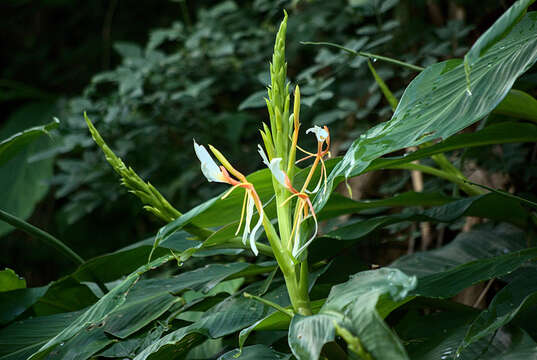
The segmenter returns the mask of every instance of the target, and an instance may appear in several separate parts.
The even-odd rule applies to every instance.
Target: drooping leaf
[[[405,350],[395,334],[388,328],[377,311],[378,302],[382,295],[389,295],[395,301],[403,300],[416,285],[416,278],[407,276],[399,270],[387,268],[358,273],[345,283],[333,287],[328,298],[318,314],[310,316],[295,315],[291,322],[289,333],[289,344],[294,355],[300,360],[304,359],[313,360],[318,359],[323,345],[328,342],[334,341],[337,329],[336,325],[345,329],[358,339],[366,350],[373,358],[384,359],[408,359]]]
[[[47,286],[32,288],[23,288],[4,292],[0,292],[0,324],[6,324],[13,320],[29,308],[40,298],[45,294],[49,286]]]
[[[385,154],[410,146],[416,146],[438,138],[445,139],[482,118],[492,111],[510,90],[515,80],[537,60],[537,34],[534,30],[537,19],[537,13],[533,12],[524,16],[505,37],[498,41],[485,41],[486,46],[482,47],[478,39],[479,55],[471,64],[471,95],[467,90],[466,78],[464,64],[459,60],[450,60],[432,65],[419,74],[406,89],[391,120],[374,127],[354,142],[343,159],[329,175],[330,184],[334,184],[337,178],[354,176],[363,172],[371,162]],[[321,191],[315,201],[317,210],[321,208],[328,198],[331,191],[327,191],[324,196]],[[493,33],[504,27],[500,20],[488,30]],[[477,50],[469,50],[473,53]]]
[[[26,147],[27,145],[40,136],[44,134],[48,134],[49,131],[57,127],[60,121],[54,118],[54,121],[44,125],[32,127],[17,133],[11,136],[6,139],[0,141],[0,165],[8,161],[20,151]]]
[[[102,321],[112,312],[117,309],[125,302],[128,292],[137,281],[142,274],[163,264],[171,260],[173,256],[169,256],[161,257],[141,267],[131,274],[112,290],[105,295],[96,303],[83,312],[80,316],[67,327],[51,339],[30,357],[31,360],[42,359],[52,351],[59,345],[66,342],[85,328],[89,326],[99,326]]]
[[[6,162],[0,162],[0,187],[2,191],[0,198],[0,209],[26,220],[32,213],[35,206],[49,190],[49,181],[53,173],[53,159],[49,158],[30,162],[30,157],[50,146],[50,140],[44,136],[26,145]],[[27,104],[12,114],[0,131],[0,139],[3,139],[30,127],[49,122],[53,115],[55,106],[52,102]],[[13,227],[0,220],[0,236],[14,229]]]

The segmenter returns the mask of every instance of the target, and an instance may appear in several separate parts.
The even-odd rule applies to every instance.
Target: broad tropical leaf
[[[537,22],[537,12],[527,13],[504,38],[486,36],[488,40],[478,40],[470,53],[475,55],[470,55],[471,79],[471,92],[467,87],[465,67],[461,60],[449,60],[429,66],[414,79],[406,89],[391,120],[374,127],[354,142],[342,160],[331,173],[329,179],[331,184],[335,183],[337,178],[354,176],[363,172],[372,161],[388,153],[410,146],[416,146],[435,139],[445,139],[486,116],[497,106],[510,90],[515,80],[537,61],[537,34],[534,30]],[[504,20],[500,19],[489,29],[488,34],[499,32],[503,35],[510,28],[505,26]],[[316,199],[316,207],[321,209],[327,200],[331,191],[327,191],[323,197],[321,192]]]
[[[358,273],[345,283],[333,287],[328,298],[318,314],[310,316],[295,315],[292,320],[289,331],[289,344],[295,356],[300,360],[318,360],[323,345],[334,340],[337,333],[343,337],[342,331],[337,328],[345,328],[360,343],[373,358],[384,359],[409,359],[405,351],[396,336],[386,325],[377,311],[378,302],[382,295],[388,295],[395,301],[402,301],[416,285],[416,277],[409,277],[397,269],[381,268],[381,269]]]

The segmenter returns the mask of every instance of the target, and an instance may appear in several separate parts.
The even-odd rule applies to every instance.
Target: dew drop
[[[468,96],[472,96],[472,93],[470,89],[468,87],[466,90],[466,95]]]
[[[66,343],[62,342],[58,345],[60,346],[64,346],[64,344]]]
[[[373,63],[377,62],[377,58],[373,58],[372,61]]]

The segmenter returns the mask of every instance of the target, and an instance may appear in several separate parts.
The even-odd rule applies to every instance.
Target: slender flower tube
[[[262,224],[264,215],[262,203],[253,185],[247,181],[245,176],[233,168],[220,152],[211,147],[211,149],[221,161],[224,166],[218,166],[204,146],[197,144],[194,139],[194,146],[195,152],[201,164],[201,168],[202,172],[209,182],[217,182],[226,183],[233,186],[221,197],[224,199],[230,195],[236,188],[240,187],[245,189],[245,193],[243,203],[239,225],[235,234],[239,234],[244,219],[244,229],[242,237],[243,245],[249,239],[250,246],[254,254],[257,256],[258,252],[255,241],[255,236]],[[258,210],[259,218],[253,229],[251,231],[251,224],[254,213],[254,207]],[[229,173],[235,174],[236,178],[232,177]]]
[[[315,238],[318,231],[318,222],[309,196],[303,191],[298,191],[293,187],[287,174],[280,168],[281,158],[274,158],[269,162],[268,158],[265,153],[262,147],[258,144],[258,151],[264,163],[270,170],[275,179],[284,187],[290,191],[293,194],[285,200],[280,206],[282,206],[296,196],[299,202],[295,216],[291,233],[291,237],[292,241],[288,242],[293,244],[292,255],[296,258],[300,255]],[[313,234],[307,242],[301,246],[300,243],[300,229],[302,222],[308,218],[311,215],[313,217],[315,225],[315,230]]]

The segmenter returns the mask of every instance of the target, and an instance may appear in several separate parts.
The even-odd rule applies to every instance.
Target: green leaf
[[[0,331],[0,360],[25,360],[43,345],[60,332],[76,319],[80,314],[80,312],[65,313],[39,317],[31,318],[16,322]]]
[[[7,268],[4,270],[0,271],[0,292],[10,291],[13,290],[26,288],[26,283],[25,279],[18,276],[13,270]]]
[[[57,127],[59,123],[59,120],[55,118],[54,121],[49,123],[45,125],[37,126],[24,130],[15,134],[4,140],[0,141],[0,165],[6,162],[27,146],[30,143],[36,139],[40,136],[44,134],[48,134],[49,131]]]
[[[483,338],[491,335],[500,328],[508,323],[520,312],[524,309],[534,306],[537,302],[537,284],[535,280],[537,277],[537,269],[530,268],[523,271],[513,281],[509,283],[496,294],[488,308],[479,314],[472,322],[457,352],[461,352],[470,345]]]
[[[537,126],[531,124],[516,122],[503,122],[488,126],[481,130],[471,133],[464,133],[455,135],[435,145],[424,147],[407,155],[398,157],[380,158],[375,160],[369,165],[365,171],[371,171],[408,163],[412,161],[432,156],[433,155],[459,149],[506,143],[533,142],[537,142]]]
[[[415,312],[411,312],[397,325],[396,329],[401,338],[408,344],[406,347],[410,356],[414,360],[444,359],[469,360],[512,360],[535,359],[537,355],[537,344],[522,330],[515,328],[503,328],[491,337],[485,338],[474,344],[457,356],[456,350],[465,334],[468,323],[474,318],[475,314],[464,312],[437,312],[427,315],[419,315]]]
[[[53,158],[30,162],[29,158],[36,153],[45,149],[49,146],[50,140],[46,138],[40,138],[26,146],[6,162],[0,162],[0,186],[3,194],[0,198],[0,209],[26,220],[32,213],[35,206],[49,190],[49,180],[53,173]],[[0,131],[0,139],[8,137],[29,127],[48,122],[52,117],[55,110],[55,105],[51,103],[34,103],[22,107],[11,115]],[[0,220],[0,236],[12,230],[12,226]]]
[[[161,257],[146,265],[141,267],[127,277],[112,290],[105,295],[96,303],[83,312],[79,317],[57,335],[51,339],[30,357],[31,360],[42,359],[52,351],[59,345],[66,342],[85,328],[89,326],[93,327],[98,326],[106,319],[109,314],[120,307],[125,301],[128,293],[143,273],[160,266],[174,258],[171,255],[169,256]]]
[[[145,264],[154,242],[154,238],[148,238],[111,253],[103,255],[90,259],[80,266],[72,275],[76,279],[81,282],[86,281],[93,281],[97,278],[104,282],[109,282],[117,279],[134,271],[139,267]],[[198,241],[189,239],[191,235],[183,231],[179,231],[160,243],[158,248],[154,251],[154,256],[158,257],[170,254],[170,250],[177,252],[182,252],[192,247],[202,244]]]
[[[108,316],[104,327],[105,331],[119,338],[124,339],[159,317],[174,304],[179,301],[185,301],[176,295],[185,289],[189,289],[206,293],[227,277],[235,274],[248,267],[248,263],[233,263],[224,265],[218,264],[213,264],[166,279],[156,279],[144,280],[137,283],[128,294],[125,302]]]
[[[147,332],[137,335],[130,336],[129,338],[115,343],[97,355],[107,358],[134,358],[139,348],[144,348],[153,342],[158,340],[167,329],[167,325],[160,323],[156,323],[154,327]]]
[[[493,193],[477,196],[454,201],[444,205],[426,210],[419,210],[415,212],[379,216],[364,220],[358,221],[349,225],[343,226],[324,235],[324,237],[341,240],[354,240],[362,237],[381,227],[396,223],[408,221],[417,221],[440,222],[449,223],[463,216],[473,216],[506,221],[511,222],[522,227],[527,223],[528,215],[526,211],[520,206],[519,202],[513,199],[505,199],[503,196]]]
[[[522,231],[499,226],[493,231],[483,231],[477,230],[460,234],[453,243],[443,248],[405,256],[394,262],[390,266],[401,269],[407,273],[418,276],[418,285],[411,295],[438,298],[449,298],[470,286],[489,279],[503,276],[510,273],[529,261],[537,258],[537,248],[526,249],[525,236]]]
[[[51,283],[43,296],[37,300],[33,307],[34,311],[37,316],[49,315],[66,312],[71,312],[83,309],[94,304],[98,299],[87,285],[80,283],[68,275],[67,277]]]
[[[254,331],[279,330],[288,330],[291,320],[289,316],[279,311],[275,311],[270,314],[266,316],[250,326],[242,330],[239,335],[239,346],[242,347],[245,343],[250,334]],[[311,301],[310,307],[313,313],[318,313],[323,304],[325,303],[326,299]],[[287,309],[292,310],[291,306],[286,308]]]
[[[465,62],[470,71],[485,53],[500,40],[512,31],[514,26],[520,21],[526,12],[526,9],[536,0],[518,0],[483,34],[479,38],[465,56]]]
[[[114,341],[111,337],[108,337],[100,326],[91,326],[83,329],[74,336],[64,343],[60,343],[60,346],[56,347],[48,354],[48,358],[62,360],[84,360],[88,359]]]
[[[374,200],[362,200],[356,201],[335,193],[331,197],[327,204],[317,216],[321,220],[332,218],[345,214],[358,213],[365,210],[387,207],[399,207],[422,206],[433,206],[442,205],[456,200],[439,192],[411,192],[413,191],[395,195],[389,198]]]
[[[524,232],[511,226],[501,225],[492,230],[474,230],[461,233],[450,243],[440,248],[427,251],[419,252],[401,257],[390,265],[408,274],[412,274],[421,277],[449,270],[461,265],[477,260],[490,258],[522,250],[527,246]]]
[[[243,348],[242,352],[237,349],[230,351],[219,357],[218,360],[233,360],[237,359],[244,360],[287,360],[291,358],[291,354],[285,354],[278,352],[271,348],[264,345],[257,344],[259,345],[254,345]]]
[[[537,258],[537,248],[532,248],[523,250],[500,256],[473,261],[442,272],[423,276],[419,278],[419,285],[412,294],[414,295],[437,298],[446,298],[454,296],[465,288],[483,281],[505,275],[517,269],[524,263]]]
[[[179,217],[166,225],[164,227],[160,228],[155,238],[154,244],[150,254],[149,255],[149,259],[151,259],[153,253],[158,246],[159,246],[160,242],[166,239],[187,225],[191,223],[192,219],[201,213],[205,212],[209,208],[216,202],[218,198],[216,197],[199,205]]]
[[[187,352],[191,347],[191,341],[199,342],[206,337],[217,338],[236,332],[253,324],[276,310],[264,304],[244,297],[243,292],[254,294],[259,293],[265,285],[263,280],[247,287],[241,292],[227,298],[205,312],[200,319],[188,326],[173,331],[147,347],[136,356],[135,360],[156,359],[168,359],[171,354],[179,355]],[[284,307],[290,306],[290,302],[286,287],[282,283],[282,278],[272,282],[273,289],[263,296],[263,298]],[[316,280],[323,272],[325,268],[311,273],[309,280],[310,288],[314,285]]]
[[[343,328],[359,340],[369,355],[377,359],[408,359],[405,350],[395,334],[388,328],[377,311],[378,303],[382,295],[389,295],[395,301],[403,300],[416,285],[416,278],[407,276],[397,269],[383,268],[377,270],[367,271],[358,273],[345,283],[333,287],[325,303],[318,314],[311,316],[294,315],[289,330],[289,345],[295,356],[300,360],[304,359],[313,360],[318,359],[323,345],[335,340],[336,330],[336,325]]]
[[[137,355],[135,360],[140,360],[147,359],[150,355],[152,359],[165,359],[168,354],[186,352],[189,348],[189,343],[193,337],[197,341],[207,337],[216,338],[233,333],[250,325],[266,315],[269,310],[267,306],[256,301],[245,298],[241,293],[226,299],[207,311],[199,320],[188,326],[181,328],[170,333],[150,345]],[[288,306],[290,302],[287,293],[285,286],[278,287],[263,297],[282,306]],[[245,289],[245,291],[255,293],[263,284],[260,282]]]
[[[338,177],[351,177],[362,173],[372,161],[388,153],[407,147],[419,145],[438,138],[445,139],[486,116],[494,109],[510,90],[515,80],[537,60],[537,34],[534,30],[537,19],[537,13],[529,13],[502,39],[491,46],[472,63],[472,95],[468,94],[464,64],[459,60],[450,60],[431,65],[417,76],[406,89],[391,120],[372,128],[353,143],[340,163],[334,168],[329,177],[330,184],[334,184]],[[321,191],[315,201],[317,209],[321,209],[329,197],[330,191],[326,191],[324,196]],[[487,47],[493,43],[486,42]]]
[[[497,107],[495,108],[494,113],[505,115],[512,117],[529,120],[537,122],[537,99],[536,99],[524,91],[512,89]]]
[[[29,308],[40,298],[45,294],[49,286],[48,285],[42,287],[18,289],[4,292],[0,292],[0,325],[6,324],[13,320]]]

